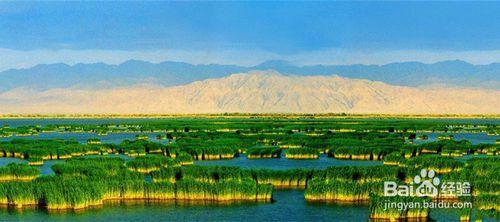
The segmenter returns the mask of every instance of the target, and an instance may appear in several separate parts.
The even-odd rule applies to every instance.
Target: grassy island
[[[281,149],[278,147],[254,147],[247,149],[246,154],[248,159],[252,159],[269,158],[280,158],[281,156]]]
[[[285,151],[285,157],[288,159],[318,159],[319,157],[319,152],[317,149],[313,148],[290,148]]]

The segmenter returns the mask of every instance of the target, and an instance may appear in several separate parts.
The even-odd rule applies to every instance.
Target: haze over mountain
[[[228,76],[233,73],[246,72],[253,70],[275,70],[283,74],[304,76],[315,75],[337,75],[342,77],[366,79],[384,82],[389,84],[405,86],[418,86],[439,85],[465,87],[474,87],[494,89],[500,89],[500,63],[494,63],[487,65],[474,65],[459,60],[438,62],[433,64],[427,64],[416,62],[393,63],[385,65],[328,65],[296,66],[284,61],[268,61],[253,67],[214,64],[206,65],[196,65],[180,62],[171,62],[153,63],[136,60],[130,60],[118,65],[110,65],[102,63],[69,65],[61,63],[35,66],[27,69],[12,69],[0,72],[0,93],[20,87],[26,87],[41,90],[56,88],[74,87],[99,89],[131,86],[139,84],[156,84],[162,86],[175,86],[212,78],[218,78]]]
[[[405,86],[396,86],[376,81],[346,78],[333,75],[325,76],[311,76],[283,75],[273,71],[255,71],[248,73],[233,74],[227,77],[198,81],[181,86],[141,85],[128,86],[105,89],[87,89],[78,87],[56,88],[40,91],[30,88],[16,88],[0,94],[0,113],[44,113],[48,114],[63,113],[117,113],[121,114],[142,113],[202,113],[247,112],[264,113],[279,112],[318,113],[340,112],[353,113],[370,113],[451,114],[498,114],[500,105],[500,91],[488,89],[456,88],[420,88]],[[228,70],[235,67],[225,66]]]

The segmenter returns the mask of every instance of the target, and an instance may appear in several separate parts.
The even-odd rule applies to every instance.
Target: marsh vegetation
[[[0,204],[21,208],[33,205],[48,209],[80,209],[114,200],[197,200],[223,202],[234,201],[271,201],[274,189],[295,189],[304,190],[304,200],[350,203],[361,203],[370,209],[370,218],[391,219],[426,218],[430,215],[428,209],[404,211],[381,211],[380,202],[388,198],[381,196],[384,181],[395,181],[401,184],[409,184],[421,169],[434,170],[443,181],[467,181],[471,183],[473,210],[461,212],[461,218],[467,219],[474,211],[480,216],[499,212],[498,197],[500,162],[497,156],[498,144],[495,139],[487,143],[476,143],[450,136],[462,133],[498,134],[500,130],[496,124],[483,124],[455,121],[451,122],[428,119],[413,119],[329,118],[311,115],[307,116],[238,117],[174,118],[155,121],[142,120],[134,123],[78,124],[66,124],[12,127],[4,126],[0,128],[0,134],[4,137],[0,142],[0,157],[23,159],[26,163],[0,166]],[[262,168],[246,168],[223,166],[198,166],[195,161],[225,161],[237,158],[257,159],[299,161],[319,161],[333,157],[339,161],[354,161],[359,162],[374,161],[383,162],[384,166],[335,166],[324,169],[301,168],[285,170],[274,170]],[[40,134],[71,134],[77,132],[93,135],[84,141],[52,138],[48,139],[36,138]],[[138,135],[133,138],[114,143],[105,142],[106,135],[120,133]],[[53,160],[62,161],[51,166],[55,175],[40,175],[40,165]],[[397,201],[430,201],[424,198],[409,199],[403,198]],[[439,195],[437,199],[452,200],[458,197]],[[438,139],[435,134],[443,134]]]

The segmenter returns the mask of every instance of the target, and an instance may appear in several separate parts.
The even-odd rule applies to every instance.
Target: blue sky
[[[64,62],[69,63],[101,61],[111,63],[117,63],[130,58],[142,59],[151,61],[172,60],[200,63],[254,64],[269,59],[284,59],[301,64],[325,63],[330,64],[365,63],[376,64],[411,60],[431,62],[449,59],[462,59],[473,63],[482,64],[500,61],[500,3],[434,2],[385,2],[381,3],[365,2],[306,3],[302,2],[138,2],[117,3],[81,2],[7,3],[3,1],[0,5],[0,55],[3,59],[0,63],[0,69],[28,66],[39,63]]]

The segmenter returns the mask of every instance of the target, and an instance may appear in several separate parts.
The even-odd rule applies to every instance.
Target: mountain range
[[[439,62],[432,64],[427,64],[416,62],[393,63],[384,65],[323,65],[297,66],[284,61],[268,61],[258,65],[249,67],[244,66],[212,64],[206,65],[196,65],[180,62],[171,62],[153,63],[137,60],[130,60],[118,65],[111,65],[102,63],[69,65],[61,63],[55,64],[43,64],[24,69],[12,69],[0,72],[0,93],[22,87],[40,90],[46,90],[56,88],[78,87],[85,89],[109,89],[119,87],[126,87],[141,84],[153,84],[165,87],[182,85],[206,79],[226,77],[234,73],[248,72],[254,70],[274,70],[284,75],[310,76],[315,75],[322,75],[326,76],[337,75],[341,77],[365,79],[384,82],[392,85],[409,86],[434,86],[471,87],[491,89],[500,89],[500,63],[494,63],[487,65],[474,65],[460,60]]]
[[[175,86],[154,83],[128,84],[106,88],[88,88],[72,83],[45,77],[51,85],[45,89],[23,86],[7,89],[0,94],[0,113],[80,114],[105,114],[200,113],[246,112],[257,113],[359,113],[416,114],[498,114],[500,105],[500,90],[490,89],[447,87],[429,87],[399,86],[373,80],[348,78],[336,75],[298,75],[284,74],[274,71],[255,71],[233,74],[226,76],[225,72],[230,72],[239,67],[214,65],[198,66],[179,64],[179,70],[184,70],[188,66],[190,71],[210,67],[224,72],[205,72],[195,78],[217,77],[180,85],[174,85],[187,81],[193,81],[194,76],[174,78],[170,81],[163,80]],[[84,73],[89,71],[86,67],[93,67],[97,70],[106,67],[119,70],[138,62],[134,61],[116,66],[109,66],[102,64],[68,66],[60,65],[68,70],[78,69]],[[93,81],[99,81],[104,78],[93,74]],[[151,69],[163,65],[147,63]],[[33,71],[43,69],[45,66],[33,67]],[[128,73],[139,73],[130,68]],[[371,66],[360,66],[360,68],[368,68]],[[48,75],[57,75],[53,73],[44,73]],[[63,72],[58,74],[64,76]],[[141,74],[148,76],[152,74]]]

